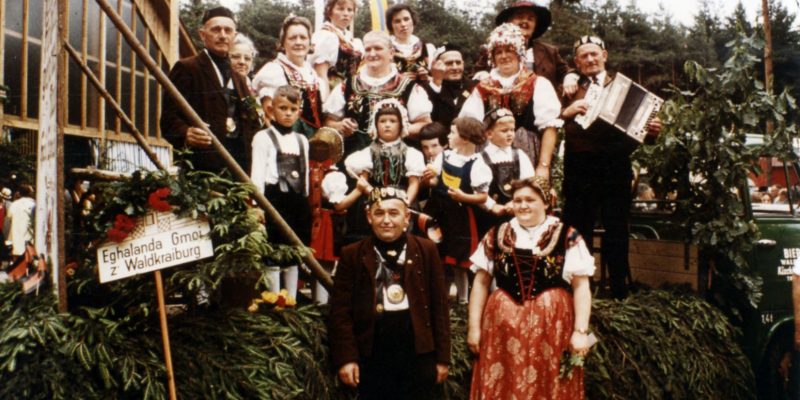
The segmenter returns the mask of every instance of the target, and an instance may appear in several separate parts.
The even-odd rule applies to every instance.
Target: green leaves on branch
[[[665,104],[662,114],[664,129],[656,146],[644,147],[635,154],[639,162],[653,174],[652,183],[663,193],[677,191],[679,201],[678,215],[687,233],[703,252],[718,262],[715,274],[746,295],[753,306],[759,302],[761,281],[748,266],[744,257],[758,238],[757,227],[745,212],[742,196],[749,196],[746,175],[756,167],[759,156],[772,155],[782,160],[794,160],[791,142],[797,135],[797,127],[787,116],[797,112],[795,100],[785,91],[778,95],[768,93],[757,79],[756,70],[763,45],[759,38],[741,35],[729,44],[732,56],[718,69],[704,67],[692,61],[687,62],[684,69],[691,80],[690,88],[673,89],[674,96]],[[764,145],[758,148],[745,146],[746,134],[764,134]],[[771,132],[767,132],[768,120],[775,126]]]

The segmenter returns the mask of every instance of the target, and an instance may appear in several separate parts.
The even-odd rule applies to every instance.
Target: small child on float
[[[309,201],[312,217],[310,246],[314,251],[314,256],[323,268],[330,273],[338,260],[339,251],[343,244],[346,212],[348,208],[354,204],[362,194],[368,194],[366,188],[370,186],[365,179],[361,178],[356,183],[357,189],[348,194],[347,177],[335,166],[341,159],[344,150],[342,138],[336,130],[323,126],[309,141],[309,174],[310,186]],[[314,301],[320,304],[326,304],[328,300],[328,292],[319,282],[315,282],[313,292]]]
[[[254,137],[252,143],[252,163],[250,176],[258,191],[265,195],[274,207],[305,245],[310,243],[311,212],[308,206],[309,182],[309,144],[306,137],[291,128],[299,119],[302,108],[302,96],[299,90],[289,85],[279,87],[275,90],[269,112],[271,123],[269,127],[258,132]],[[283,286],[291,297],[296,298],[298,277],[298,265],[270,265],[269,270],[270,290],[277,293],[281,288],[281,276],[283,279]],[[268,238],[274,243],[288,243],[274,225],[267,221]]]
[[[426,205],[425,212],[438,220],[444,237],[440,247],[443,264],[452,267],[457,291],[457,299],[462,304],[468,302],[469,288],[469,257],[477,247],[482,234],[479,230],[478,221],[478,214],[482,212],[481,206],[487,201],[489,186],[492,181],[492,172],[476,149],[485,142],[483,123],[473,118],[461,117],[454,120],[449,135],[449,148],[437,157],[432,166],[438,177],[432,182],[434,188],[431,198]]]
[[[510,202],[512,197],[511,186],[511,181],[532,178],[535,174],[535,170],[529,156],[521,150],[513,146],[516,128],[516,122],[513,114],[508,108],[497,108],[486,115],[483,122],[486,136],[488,143],[480,154],[484,162],[488,165],[492,172],[492,180],[489,190],[489,195],[484,206],[489,213],[481,224],[482,233],[497,224],[510,219]]]
[[[374,187],[394,187],[406,191],[409,204],[415,204],[420,185],[420,180],[425,169],[424,159],[421,152],[405,144],[402,139],[408,135],[409,124],[406,108],[395,99],[386,99],[376,103],[368,130],[373,140],[370,146],[353,153],[346,158],[344,163],[348,174],[355,178],[364,178],[369,184],[366,193],[370,193]],[[364,201],[358,201],[357,212],[350,211],[348,218],[348,236],[352,239],[367,237],[369,231],[362,205]],[[352,190],[363,192],[358,186]]]

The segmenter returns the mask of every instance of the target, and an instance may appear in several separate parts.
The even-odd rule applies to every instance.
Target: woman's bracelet
[[[574,332],[582,334],[587,335],[591,332],[590,331],[587,327],[587,329],[580,330],[582,329],[575,328],[574,331]]]

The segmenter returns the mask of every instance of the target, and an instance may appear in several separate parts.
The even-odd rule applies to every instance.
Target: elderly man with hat
[[[261,127],[256,108],[248,107],[249,90],[246,77],[240,73],[232,70],[229,57],[236,33],[236,24],[233,13],[225,7],[217,7],[205,11],[199,33],[205,48],[197,55],[179,60],[172,68],[169,75],[172,82],[194,110],[207,125],[211,132],[245,171],[249,171],[250,144],[253,134]],[[227,166],[220,155],[212,148],[212,136],[200,127],[194,126],[171,96],[164,96],[160,126],[164,136],[176,149],[189,148],[192,153],[189,158],[194,168],[219,173]]]
[[[524,64],[527,69],[534,72],[538,75],[547,78],[556,88],[563,83],[563,90],[568,94],[573,94],[577,88],[577,78],[575,74],[569,74],[571,71],[567,64],[561,57],[556,47],[539,39],[547,30],[551,24],[552,18],[549,9],[530,1],[520,1],[514,3],[499,13],[495,19],[496,26],[506,23],[513,23],[520,28],[525,38],[526,48]]]
[[[371,236],[343,248],[335,276],[330,305],[329,337],[333,363],[343,384],[357,388],[361,399],[431,399],[434,384],[443,382],[447,378],[450,355],[450,335],[447,296],[441,264],[435,244],[428,240],[408,233],[410,214],[404,191],[389,187],[374,189],[370,194],[366,212],[372,231]]]
[[[575,117],[587,113],[590,104],[584,98],[592,86],[605,87],[613,81],[615,75],[606,71],[607,54],[604,41],[595,36],[583,36],[574,44],[574,60],[580,74],[578,92],[565,98],[561,116],[564,120],[565,144],[563,194],[565,199],[563,217],[565,223],[576,228],[590,244],[598,212],[604,229],[602,241],[602,255],[609,268],[611,292],[615,298],[624,298],[628,292],[626,281],[629,269],[628,254],[629,220],[632,197],[631,183],[633,176],[630,154],[638,147],[638,142],[607,124],[596,123],[584,129],[575,121]],[[661,130],[661,122],[656,119],[648,125],[648,141],[652,141]]]

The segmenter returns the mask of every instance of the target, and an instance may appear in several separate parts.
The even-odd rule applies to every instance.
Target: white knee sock
[[[297,298],[298,280],[299,271],[297,266],[292,266],[284,269],[281,274],[283,279],[283,286],[287,291],[289,296],[295,299]]]
[[[269,281],[269,291],[276,293],[280,291],[280,278],[281,272],[279,267],[275,266],[267,267],[267,274]]]

